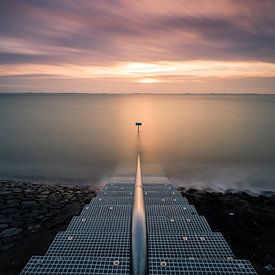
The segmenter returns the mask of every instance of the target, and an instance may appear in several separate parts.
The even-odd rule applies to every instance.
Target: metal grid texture
[[[73,217],[66,231],[58,233],[47,252],[46,256],[33,256],[21,274],[41,275],[52,274],[83,274],[129,274],[131,219],[133,199],[134,184],[116,183],[110,183],[87,205],[83,209],[80,215]],[[257,274],[248,260],[235,260],[232,251],[220,233],[212,232],[204,216],[199,216],[194,206],[189,204],[186,198],[170,184],[157,184],[151,183],[144,185],[144,193],[146,208],[148,239],[149,265],[149,274],[228,274],[238,274],[242,275]]]
[[[144,196],[147,197],[164,197],[166,198],[171,197],[173,198],[182,197],[182,195],[181,193],[177,191],[173,191],[169,190],[170,191],[159,191],[161,192],[155,191],[144,191]],[[134,192],[132,191],[103,191],[98,193],[97,192],[97,197],[132,197],[134,196]]]
[[[147,223],[148,233],[151,234],[159,234],[178,233],[183,234],[194,233],[194,234],[206,232],[212,232],[206,220],[203,216],[199,216],[195,215],[191,217],[173,217],[173,218],[157,216],[151,216],[147,217]]]
[[[166,177],[147,176],[143,176],[143,184],[171,184],[171,181]],[[135,182],[135,177],[119,177],[118,176],[110,178],[109,183],[115,184],[120,183],[130,183],[134,184]]]
[[[176,187],[175,187],[170,184],[144,184],[143,187],[144,191],[172,191],[176,190]],[[134,191],[134,184],[107,184],[103,189],[103,191]]]
[[[85,205],[83,209],[80,214],[80,216],[98,217],[105,216],[111,217],[116,216],[118,216],[131,217],[132,209],[132,205],[99,205],[96,204],[92,205]]]
[[[229,260],[231,261],[223,260],[210,260],[212,261],[204,260],[196,260],[174,259],[152,258],[149,261],[149,274],[159,275],[170,274],[198,275],[205,274],[210,274],[243,275],[255,275],[257,274],[253,268],[249,261],[243,260]]]
[[[103,216],[110,216],[108,217],[117,216],[131,217],[132,207],[131,205],[100,205],[94,204],[92,205],[85,205],[83,209],[80,214],[80,216],[98,217]],[[152,205],[146,207],[146,212],[147,216],[164,216],[171,217],[184,216],[188,216],[197,215],[197,211],[193,205],[172,205],[166,206]]]
[[[232,260],[234,257],[234,255],[221,233],[211,233],[207,234],[178,234],[148,235],[148,241],[149,257],[170,258],[176,258],[199,259],[217,259]]]
[[[170,190],[166,191],[144,191],[144,196],[147,197],[170,197],[175,198],[182,197],[182,194],[179,192],[175,190]]]
[[[79,233],[61,232],[57,234],[57,235],[48,250],[46,256],[75,256],[73,255],[81,256],[114,257],[130,257],[130,234],[120,234],[122,233],[114,234],[112,232],[104,233],[96,233],[98,234],[90,233]]]
[[[51,275],[55,274],[62,275],[68,274],[73,275],[84,275],[89,274],[98,275],[107,274],[124,275],[129,274],[129,258],[113,257],[80,257],[76,256],[66,257],[40,256],[33,256],[25,267],[21,274],[26,275]]]
[[[133,197],[96,197],[92,199],[90,203],[91,206],[95,204],[100,205],[132,205],[133,201]]]
[[[132,206],[133,201],[133,197],[129,196],[106,196],[108,197],[96,196],[98,197],[92,199],[90,203],[90,205],[95,204],[104,204],[108,205],[123,204],[131,204]],[[186,198],[184,197],[178,197],[174,198],[170,197],[146,197],[145,195],[145,204],[148,205],[168,205],[175,204],[180,205],[185,204],[183,205],[189,204]]]
[[[129,218],[123,217],[99,217],[91,218],[87,217],[75,216],[71,221],[67,229],[67,231],[71,231],[80,232],[78,231],[91,232],[130,232],[130,225],[131,221],[129,216]]]
[[[147,216],[165,216],[169,217],[186,216],[196,215],[198,214],[194,206],[192,205],[171,205],[167,206],[151,205],[152,206],[147,206],[146,209]]]
[[[153,198],[149,198],[145,196],[145,204],[148,205],[187,205],[189,204],[187,199],[184,197],[180,197],[174,198],[170,197],[166,198],[167,197]]]

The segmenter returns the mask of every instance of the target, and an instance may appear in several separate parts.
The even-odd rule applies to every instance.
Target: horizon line
[[[0,90],[0,95],[26,95],[30,94],[35,95],[201,95],[199,96],[206,95],[237,95],[275,95],[275,91],[270,93],[259,93],[255,92],[247,93],[235,93],[225,92],[217,93],[213,92],[203,93],[194,93],[190,92],[180,93],[167,93],[139,92],[129,92],[125,93],[121,92],[113,92],[115,93],[109,92],[1,92]]]

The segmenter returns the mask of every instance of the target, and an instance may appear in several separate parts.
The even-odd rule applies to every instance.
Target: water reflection
[[[143,174],[173,177],[181,185],[185,185],[222,188],[274,189],[275,173],[273,169],[275,161],[275,127],[273,121],[275,114],[275,96],[205,96],[121,95],[117,96],[97,95],[22,95],[5,96],[1,95],[0,100],[0,140],[0,177],[11,177],[69,181],[80,183],[90,183],[112,175],[134,175],[135,165],[137,134],[134,122],[142,121],[141,133]]]

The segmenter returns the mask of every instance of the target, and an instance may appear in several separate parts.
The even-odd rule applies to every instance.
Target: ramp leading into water
[[[145,271],[150,274],[257,274],[248,260],[237,260],[221,233],[212,231],[205,218],[197,213],[195,207],[189,204],[186,198],[182,197],[180,192],[168,182],[159,184],[156,177],[156,183],[144,184],[143,191],[146,214],[147,270]],[[80,215],[73,218],[66,231],[58,233],[45,256],[33,256],[21,273],[24,274],[130,274],[131,256],[131,242],[132,234],[131,227],[135,182],[123,183],[108,183],[103,190],[87,205],[83,209]]]

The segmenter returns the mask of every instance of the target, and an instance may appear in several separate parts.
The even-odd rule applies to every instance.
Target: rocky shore
[[[199,214],[205,216],[213,231],[221,231],[237,258],[249,259],[258,273],[259,274],[275,274],[275,195],[267,197],[263,196],[251,196],[245,193],[234,193],[230,192],[224,193],[210,192],[200,191],[192,189],[188,190],[181,188],[182,193],[188,198],[190,204],[194,204]]]
[[[51,243],[58,231],[65,229],[74,215],[78,215],[83,206],[95,196],[95,193],[87,187],[77,187],[57,185],[37,184],[27,182],[23,182],[0,180],[0,274],[19,274],[26,263],[32,255],[43,255]]]

